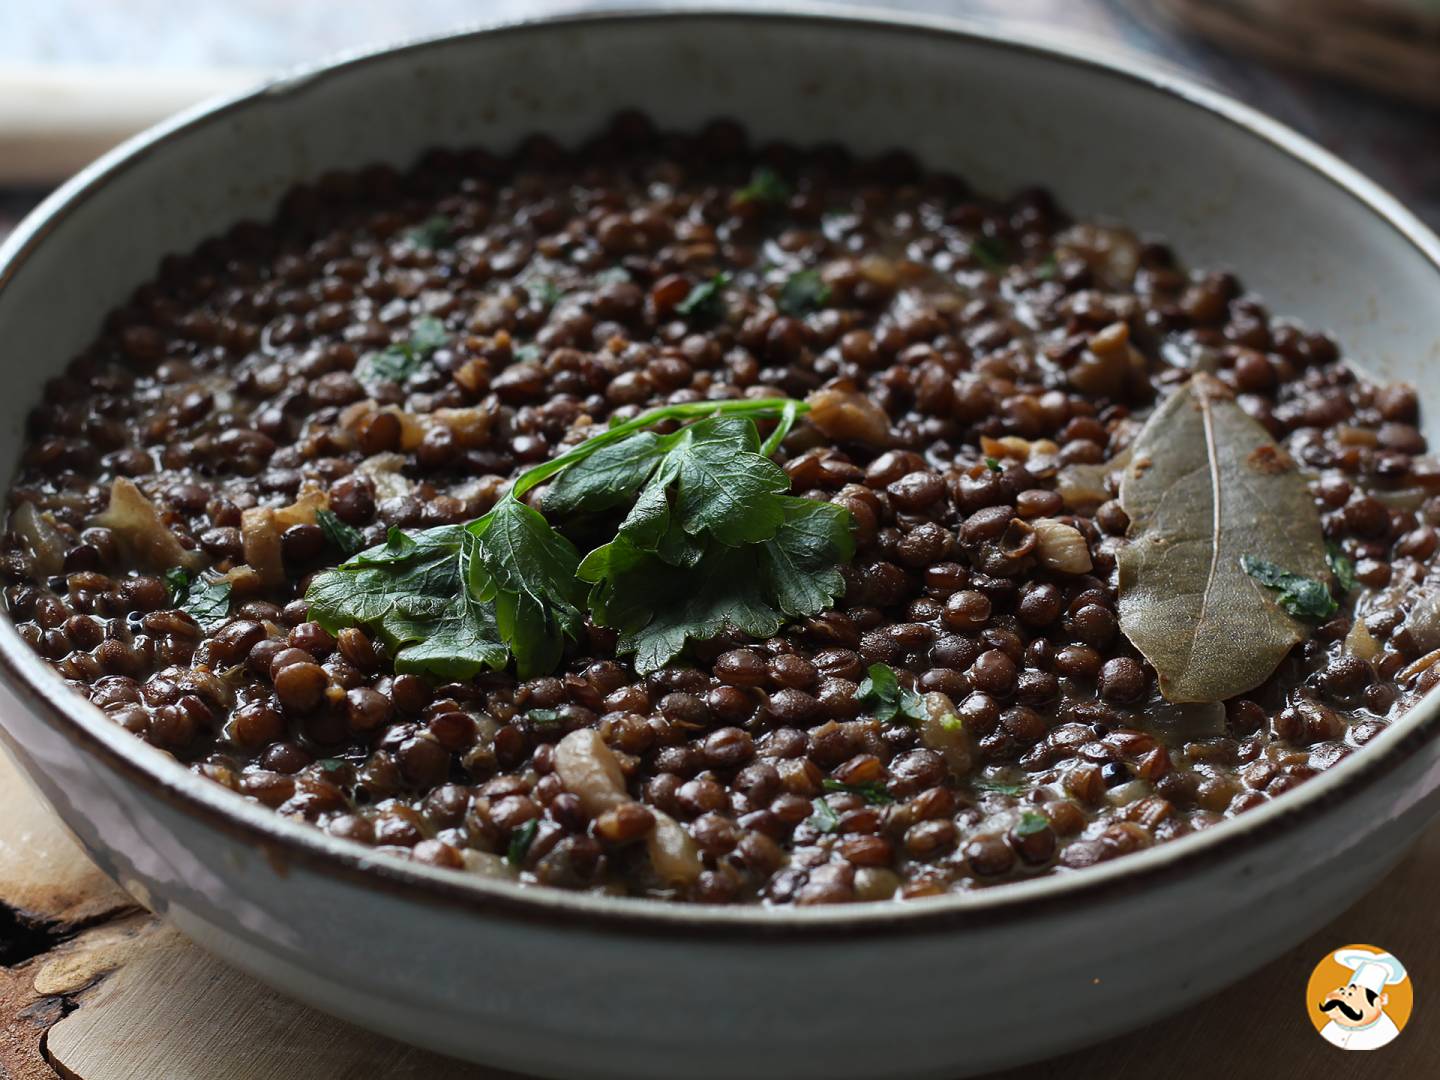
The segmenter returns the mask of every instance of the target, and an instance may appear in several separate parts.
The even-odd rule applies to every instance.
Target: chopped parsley
[[[532,818],[519,826],[513,831],[507,848],[506,857],[507,862],[512,866],[518,867],[523,863],[537,833],[539,825],[538,819]]]
[[[555,726],[562,722],[562,718],[558,710],[547,708],[535,708],[527,711],[525,717],[533,726],[547,728]]]
[[[1299,617],[1316,620],[1326,619],[1334,615],[1339,607],[1326,583],[1289,572],[1269,561],[1246,555],[1241,557],[1241,564],[1244,571],[1264,586],[1277,592],[1277,601],[1286,612]]]
[[[908,723],[922,721],[926,716],[923,696],[900,685],[893,669],[886,664],[877,663],[869,666],[866,677],[859,685],[855,699],[867,708],[876,719],[886,723],[893,722]]]
[[[433,352],[449,343],[450,335],[440,320],[430,316],[425,316],[415,320],[408,341],[392,344],[382,351],[368,355],[357,367],[357,377],[362,383],[391,382],[403,382],[420,369]]]
[[[316,519],[318,524],[329,543],[348,557],[358,553],[364,546],[364,539],[359,530],[341,520],[333,511],[323,508],[316,511]]]
[[[1007,252],[1002,242],[991,236],[981,236],[970,242],[969,252],[973,259],[984,269],[993,273],[1000,273],[1005,269],[1007,262]]]
[[[538,278],[528,282],[527,287],[533,299],[538,300],[544,307],[553,307],[565,295],[565,291],[560,288],[554,281],[548,278]]]
[[[831,297],[831,289],[822,279],[817,270],[803,270],[791,275],[783,286],[777,302],[778,306],[783,313],[797,317],[822,308],[828,303]]]
[[[693,287],[688,294],[676,307],[676,312],[684,318],[700,321],[707,321],[717,319],[724,313],[723,299],[723,288],[730,283],[730,275],[721,271],[708,280]]]
[[[749,184],[735,192],[734,201],[741,204],[754,202],[775,205],[783,204],[790,196],[791,188],[777,172],[767,166],[761,166],[753,171]]]
[[[1050,827],[1050,821],[1045,815],[1038,812],[1026,810],[1022,813],[1018,822],[1013,828],[1014,833],[1021,837],[1027,837],[1041,832]]]
[[[436,214],[429,217],[406,233],[406,238],[414,247],[426,250],[433,250],[447,246],[452,242],[455,227],[453,221],[445,215]]]
[[[823,797],[816,797],[812,801],[813,814],[807,819],[807,823],[821,833],[833,833],[839,830],[839,817]]]
[[[1058,276],[1059,268],[1057,257],[1053,254],[1049,256],[1032,271],[1033,276],[1040,280],[1049,280]]]
[[[827,791],[848,793],[861,796],[869,805],[884,805],[894,803],[895,799],[886,789],[884,784],[878,781],[850,784],[828,778],[822,781],[822,788]]]
[[[222,579],[194,578],[183,568],[175,567],[165,573],[164,578],[172,602],[177,608],[186,612],[207,632],[214,630],[229,618],[231,583]]]
[[[1003,472],[1003,466],[999,459],[992,456],[985,456],[984,463],[987,469],[992,472]]]
[[[1347,593],[1355,588],[1357,584],[1354,565],[1352,561],[1338,544],[1333,542],[1326,542],[1326,553],[1327,563],[1339,586],[1342,593]]]

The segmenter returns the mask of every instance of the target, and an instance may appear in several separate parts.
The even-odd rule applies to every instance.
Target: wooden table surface
[[[97,872],[0,754],[0,1080],[485,1080],[499,1075],[408,1048],[297,1006],[208,957],[138,907]],[[1437,826],[1375,892],[1302,945],[1204,1004],[1132,1035],[1041,1065],[1004,1074],[1007,1080],[1038,1080],[1061,1075],[1081,1080],[1244,1080],[1248,1078],[1427,1077],[1440,1075],[1440,979],[1440,946],[1431,899],[1440,891],[1440,830]],[[281,67],[366,43],[437,31],[474,20],[529,13],[547,6],[527,0],[408,0],[350,0],[343,6],[312,0],[225,0],[191,8],[177,20],[171,0],[49,0],[42,4],[0,3],[0,70],[8,63]],[[1389,187],[1434,225],[1440,225],[1440,115],[1234,57],[1177,34],[1148,12],[1147,0],[904,0],[888,6],[1032,24],[1091,36],[1157,56],[1265,109],[1320,141]],[[1328,952],[1353,941],[1380,945],[1402,957],[1418,987],[1416,1017],[1395,1044],[1371,1054],[1346,1054],[1320,1041],[1305,1018],[1304,987],[1312,966]],[[44,193],[0,191],[0,235]]]

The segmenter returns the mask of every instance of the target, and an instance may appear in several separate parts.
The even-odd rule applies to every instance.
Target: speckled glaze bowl
[[[1440,703],[1433,697],[1337,767],[1233,822],[1086,871],[921,902],[795,910],[715,909],[533,890],[391,860],[250,804],[131,737],[78,697],[0,620],[0,714],[8,747],[103,869],[206,948],[292,996],[373,1029],[463,1058],[552,1077],[957,1077],[1043,1057],[1138,1026],[1223,987],[1303,938],[1375,883],[1434,814],[1440,775]],[[1440,243],[1391,198],[1313,145],[1235,102],[1136,64],[938,22],[788,11],[744,10],[574,17],[486,30],[346,60],[191,113],[132,141],[63,187],[0,249],[0,473],[12,474],[30,405],[114,306],[170,252],[184,250],[241,218],[268,215],[287,186],[329,168],[407,162],[431,144],[509,146],[536,129],[569,141],[597,128],[622,105],[646,108],[664,125],[692,127],[719,113],[739,118],[759,137],[840,141],[864,153],[898,145],[993,190],[1044,182],[1077,214],[1117,218],[1168,237],[1191,264],[1234,268],[1278,310],[1331,330],[1375,373],[1420,383],[1435,439],[1440,395]]]

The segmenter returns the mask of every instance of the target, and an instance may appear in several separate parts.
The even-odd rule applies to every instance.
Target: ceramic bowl
[[[796,910],[678,906],[517,887],[395,861],[279,817],[188,771],[118,728],[75,695],[0,620],[0,699],[6,744],[97,862],[132,893],[206,948],[289,995],[372,1029],[459,1057],[546,1076],[957,1077],[1050,1055],[1138,1026],[1225,986],[1311,933],[1381,877],[1435,813],[1440,764],[1433,697],[1339,766],[1231,823],[1078,873],[919,902]],[[1239,104],[1139,64],[936,21],[746,10],[568,17],[428,41],[308,71],[165,124],[109,155],[45,201],[0,251],[0,346],[7,391],[0,400],[0,472],[13,472],[29,406],[166,252],[186,250],[241,218],[267,216],[286,187],[327,169],[409,161],[432,144],[507,147],[537,129],[571,141],[599,128],[617,108],[638,105],[667,126],[694,127],[716,114],[740,118],[757,137],[839,141],[863,153],[901,146],[994,192],[1043,182],[1077,215],[1116,218],[1168,238],[1191,265],[1233,268],[1277,310],[1336,332],[1350,354],[1382,376],[1416,381],[1440,418],[1440,243],[1387,195],[1315,146]]]

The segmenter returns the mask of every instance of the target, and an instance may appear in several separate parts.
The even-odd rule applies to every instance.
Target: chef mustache
[[[1357,1021],[1362,1019],[1362,1013],[1340,1000],[1336,999],[1325,1002],[1320,1007],[1323,1012],[1329,1012],[1333,1010],[1339,1010],[1344,1016],[1353,1021]]]

